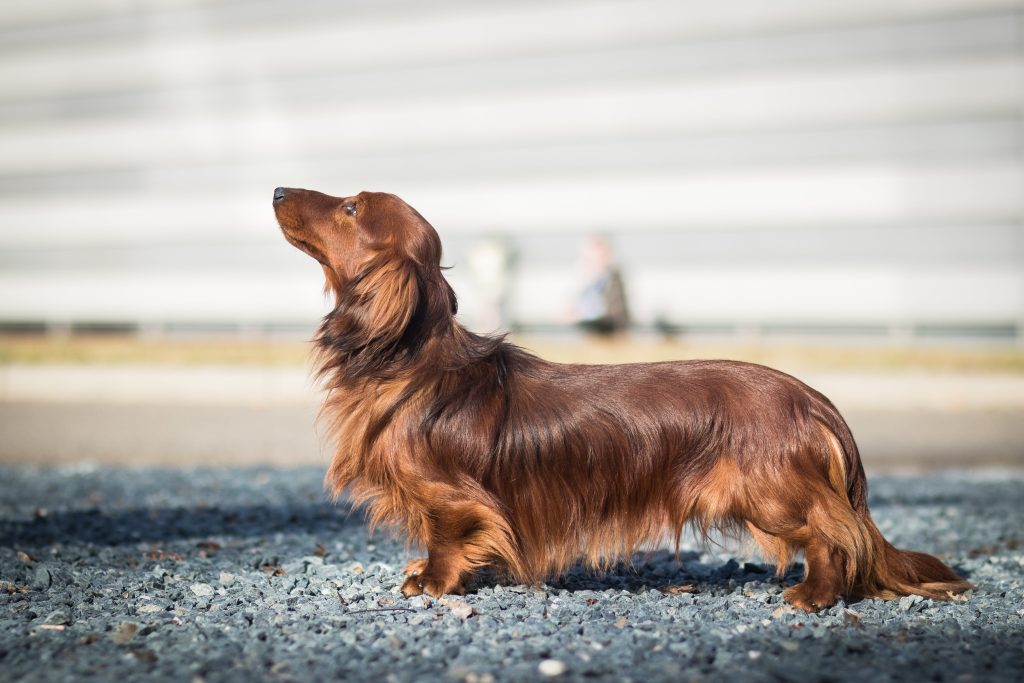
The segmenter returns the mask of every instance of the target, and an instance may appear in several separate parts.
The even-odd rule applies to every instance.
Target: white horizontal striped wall
[[[664,320],[685,326],[717,325],[746,327],[797,326],[877,326],[897,331],[907,325],[938,325],[955,323],[991,326],[1015,319],[1024,305],[1024,281],[1017,270],[1005,267],[921,268],[896,268],[889,266],[846,268],[806,266],[789,270],[764,265],[739,267],[668,267],[646,268],[631,273],[629,294],[632,314],[642,321]],[[556,269],[533,269],[516,291],[514,306],[517,315],[530,310],[535,320],[554,325],[565,317],[564,301],[573,295],[573,282]],[[977,291],[1003,291],[1000,297],[978,298]],[[949,310],[969,311],[969,315],[951,320]]]
[[[645,172],[592,174],[582,173],[568,177],[463,178],[457,183],[400,182],[399,193],[416,206],[444,234],[475,233],[482,229],[507,233],[565,230],[583,233],[597,228],[628,231],[630,226],[674,230],[695,226],[729,229],[734,226],[770,231],[809,224],[849,223],[990,222],[1016,221],[1021,212],[1024,177],[1020,164],[1003,161],[975,163],[971,168],[948,164],[823,166],[720,171]],[[177,193],[125,193],[122,197],[103,192],[49,204],[46,197],[34,195],[6,199],[0,209],[0,224],[24,228],[5,232],[5,245],[24,245],[104,242],[153,243],[163,239],[204,241],[214,236],[239,239],[279,239],[266,191],[218,196],[197,180],[194,191],[185,184]]]
[[[502,236],[520,254],[510,296],[513,323],[561,324],[577,284],[575,263],[583,236],[604,231],[617,243],[637,320],[701,325],[854,324],[900,327],[917,324],[1022,326],[1024,307],[1024,0],[719,0],[469,2],[349,1],[11,0],[0,4],[0,321],[45,321],[302,323],[323,311],[318,268],[282,242],[268,202],[276,185],[312,187],[339,195],[374,188],[400,193],[432,221],[447,242],[450,272],[471,324],[481,305],[466,257],[481,236]]]
[[[267,164],[297,158],[327,158],[339,164],[344,158],[475,147],[614,139],[628,136],[722,134],[762,129],[797,129],[904,122],[909,118],[960,120],[965,117],[1011,112],[1020,101],[1020,83],[1024,81],[1024,55],[948,59],[926,64],[889,64],[762,73],[667,79],[650,82],[620,81],[576,85],[557,83],[529,92],[463,92],[441,99],[428,94],[398,102],[319,98],[302,106],[253,107],[242,111],[203,109],[147,112],[143,115],[110,115],[98,120],[65,121],[56,129],[51,120],[8,123],[0,133],[3,171],[54,171],[69,167],[149,165],[159,160],[158,167],[254,161]]]
[[[1020,9],[1015,0],[866,0],[826,3],[811,0],[732,0],[711,4],[697,0],[535,0],[502,3],[444,2],[355,2],[299,1],[266,11],[267,2],[67,2],[38,3],[31,0],[9,0],[0,11],[0,21],[11,28],[12,44],[25,46],[21,67],[6,64],[0,75],[17,93],[52,95],[52,88],[77,91],[82,85],[75,72],[89,73],[89,84],[97,88],[146,86],[156,78],[166,84],[193,84],[226,76],[262,77],[325,68],[355,70],[445,61],[471,61],[511,55],[530,55],[555,50],[605,50],[640,42],[696,40],[774,32],[799,31],[924,19],[955,13]]]

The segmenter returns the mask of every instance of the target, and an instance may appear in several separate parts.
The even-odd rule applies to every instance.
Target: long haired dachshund
[[[720,360],[613,365],[560,364],[542,360],[501,339],[469,333],[456,319],[456,297],[440,269],[441,242],[432,225],[395,195],[367,192],[341,199],[310,190],[277,188],[272,201],[286,240],[320,262],[335,303],[316,335],[320,374],[330,390],[323,409],[338,444],[325,481],[336,496],[346,489],[356,504],[368,503],[370,523],[393,525],[429,554],[407,565],[404,595],[459,593],[476,568],[493,565],[518,582],[533,583],[566,570],[579,560],[596,569],[630,556],[640,546],[678,537],[688,523],[701,533],[747,531],[782,574],[801,550],[807,567],[804,582],[785,590],[785,600],[810,612],[828,607],[842,597],[893,597],[910,593],[941,600],[972,587],[932,555],[896,549],[884,539],[868,513],[866,480],[853,435],[829,399],[787,374],[760,365]]]

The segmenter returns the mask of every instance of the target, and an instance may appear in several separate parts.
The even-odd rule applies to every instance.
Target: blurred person
[[[513,264],[514,254],[507,241],[499,237],[489,237],[477,242],[470,252],[468,258],[468,264],[476,287],[475,294],[478,304],[474,321],[478,329],[490,332],[507,329],[508,319],[507,310],[510,272]]]
[[[610,336],[623,331],[629,327],[629,316],[624,285],[620,270],[615,261],[614,253],[610,242],[607,237],[599,235],[590,238],[584,246],[582,261],[583,276],[585,283],[579,293],[573,313],[576,324],[586,331],[602,336]]]

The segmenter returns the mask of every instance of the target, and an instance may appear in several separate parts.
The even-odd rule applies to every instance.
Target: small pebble
[[[66,625],[70,623],[70,617],[66,611],[62,610],[57,610],[48,615],[45,620],[46,624],[55,625]]]
[[[30,584],[31,587],[38,590],[44,590],[48,588],[52,585],[52,575],[48,568],[40,564],[34,571],[32,580]]]
[[[190,586],[192,592],[197,596],[204,597],[212,596],[214,593],[213,587],[205,583],[195,583]]]
[[[131,622],[123,622],[115,628],[112,638],[113,642],[117,644],[126,644],[134,638],[139,628],[138,624]]]
[[[559,676],[566,671],[566,666],[564,662],[556,659],[545,659],[538,666],[538,670],[541,675],[548,677],[554,677]]]

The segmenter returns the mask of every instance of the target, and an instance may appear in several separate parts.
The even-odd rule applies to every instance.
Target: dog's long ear
[[[439,235],[427,220],[416,210],[395,196],[378,193],[369,193],[365,200],[368,208],[360,217],[360,228],[371,242],[394,245],[395,253],[401,253],[415,264],[419,287],[420,309],[416,317],[429,325],[447,319],[457,312],[457,302],[454,292],[444,277],[440,264],[442,249]]]
[[[332,316],[341,328],[334,331],[343,333],[349,352],[365,349],[375,352],[383,351],[397,343],[404,335],[420,304],[421,295],[415,264],[406,259],[392,258],[380,254],[373,258],[350,280],[338,292],[337,306]]]

